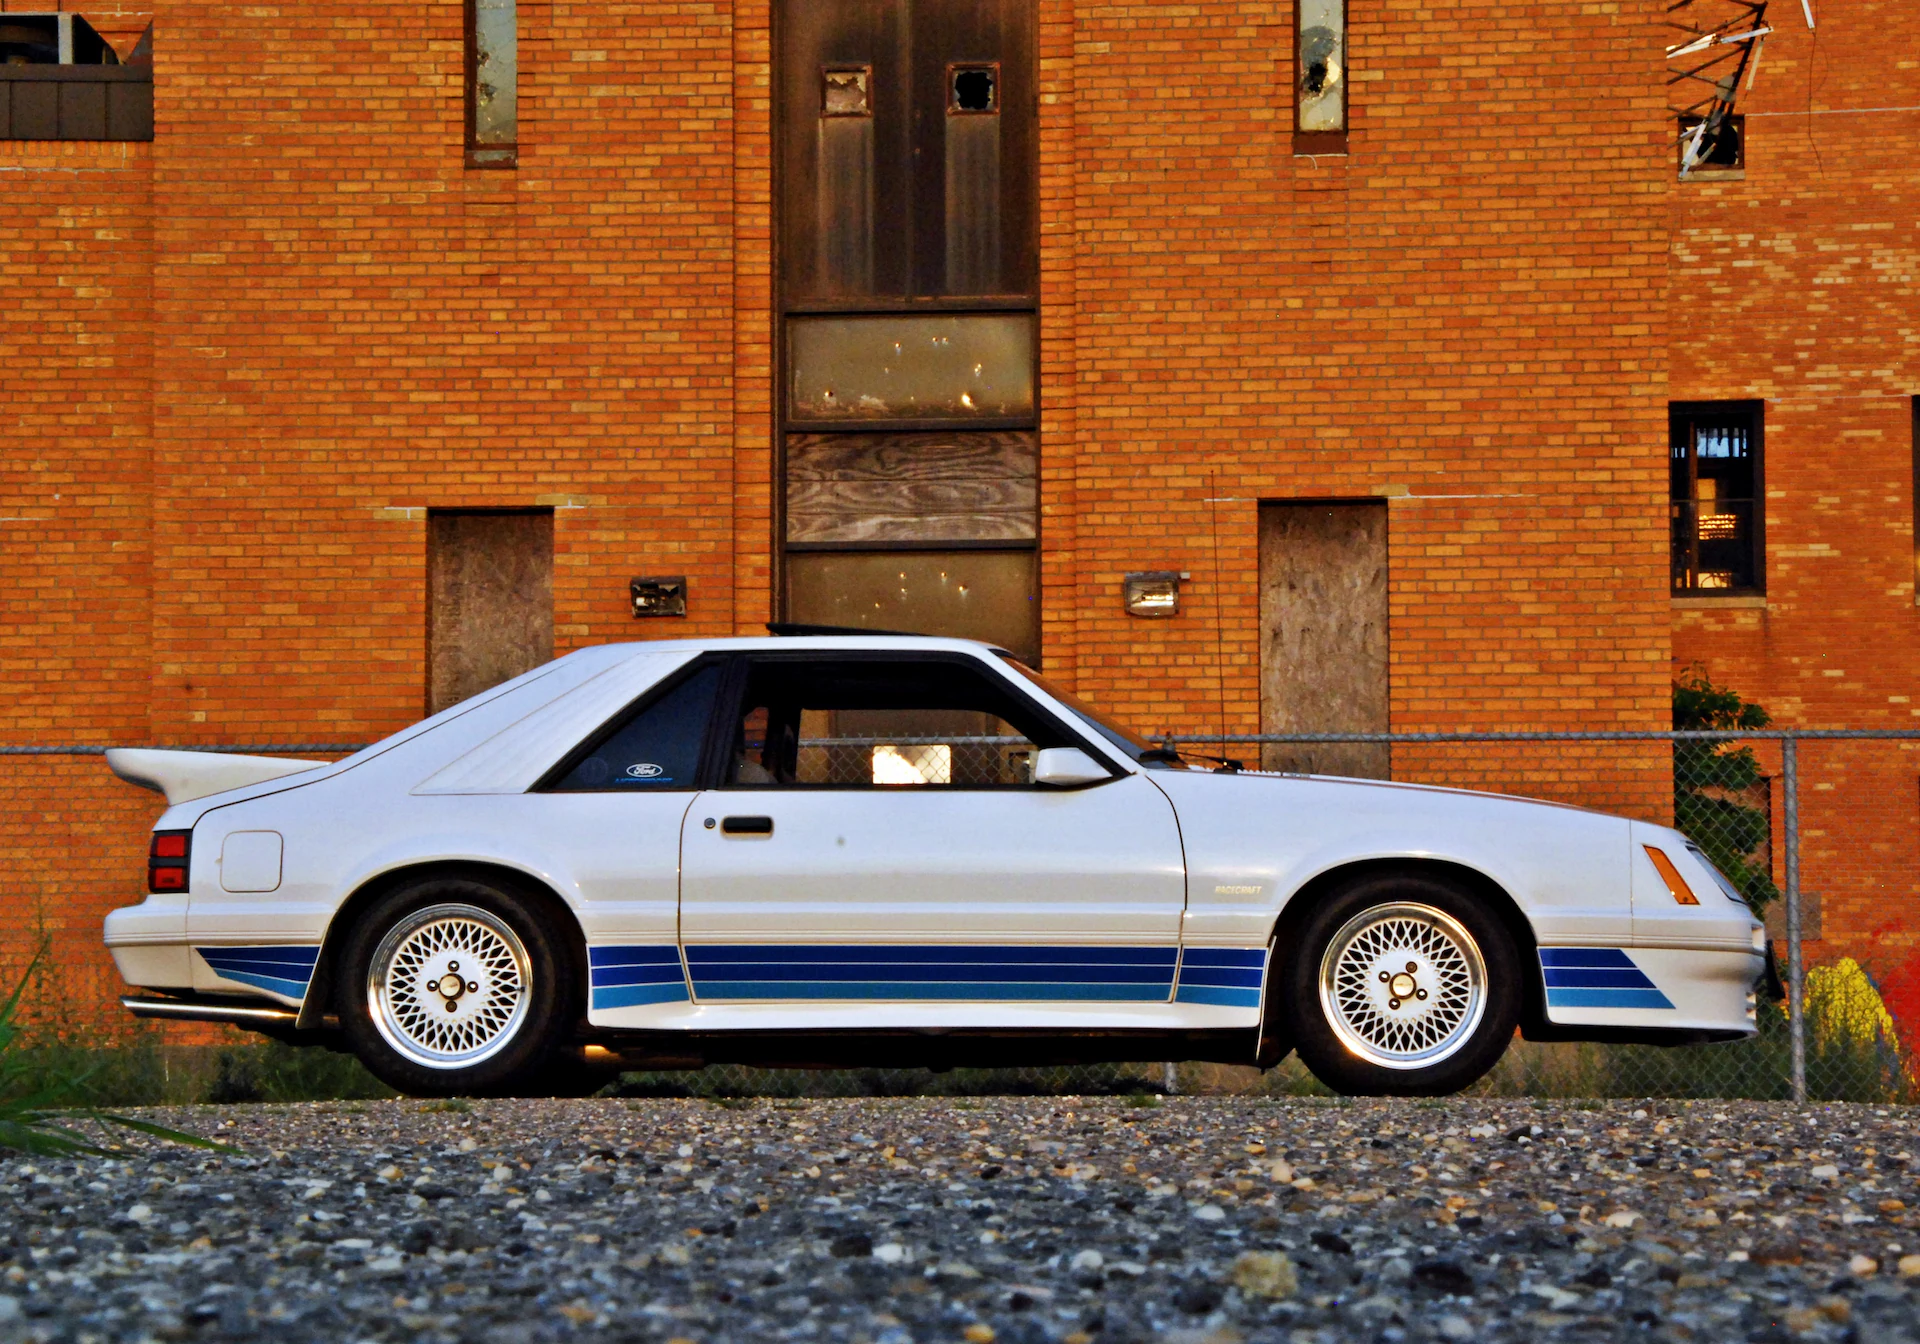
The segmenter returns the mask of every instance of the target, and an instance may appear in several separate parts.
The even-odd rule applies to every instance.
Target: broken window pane
[[[796,317],[789,321],[790,417],[797,422],[1025,419],[1034,415],[1033,323],[1027,314]]]
[[[950,67],[950,88],[949,111],[958,114],[994,113],[998,111],[998,64],[958,65]]]
[[[827,117],[863,117],[871,115],[870,93],[871,67],[866,65],[846,67],[830,67],[823,70],[822,116]]]
[[[1686,115],[1680,117],[1679,149],[1682,175],[1703,170],[1723,170],[1738,169],[1744,167],[1744,114],[1726,114],[1714,118]]]
[[[1346,129],[1346,34],[1344,0],[1298,0],[1297,114],[1296,129],[1303,131],[1338,131]]]
[[[478,165],[511,166],[515,157],[513,148],[517,140],[517,31],[516,0],[469,0],[469,127],[469,160]]]

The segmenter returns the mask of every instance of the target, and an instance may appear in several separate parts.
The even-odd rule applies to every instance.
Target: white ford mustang
[[[114,772],[168,796],[151,838],[148,900],[108,916],[105,936],[139,1015],[232,1022],[279,1037],[346,1045],[391,1086],[417,1095],[564,1091],[597,1085],[609,1067],[690,1067],[705,1062],[954,1065],[1177,1058],[1273,1065],[1294,1048],[1318,1077],[1342,1093],[1441,1094],[1469,1085],[1496,1062],[1518,1027],[1531,1038],[1693,1042],[1751,1035],[1764,959],[1762,926],[1698,850],[1674,830],[1566,806],[1429,787],[1249,772],[1151,747],[988,645],[929,637],[805,636],[602,645],[558,659],[333,764],[188,752],[115,750]]]

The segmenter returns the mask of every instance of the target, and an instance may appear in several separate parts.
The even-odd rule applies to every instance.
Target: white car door
[[[687,815],[682,843],[681,934],[697,1003],[972,1005],[952,1021],[979,1020],[982,1005],[1046,1004],[1137,1011],[1170,1000],[1185,892],[1183,855],[1171,803],[1148,779],[1133,771],[1069,790],[1031,784],[1032,759],[1041,747],[1085,745],[1076,733],[979,660],[963,655],[751,655],[746,663],[722,786],[699,795]]]

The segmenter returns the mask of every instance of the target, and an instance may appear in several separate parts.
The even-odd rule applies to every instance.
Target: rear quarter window
[[[642,704],[611,732],[604,733],[593,747],[548,788],[552,791],[632,792],[637,791],[689,791],[697,788],[702,752],[722,676],[722,665],[710,662]]]

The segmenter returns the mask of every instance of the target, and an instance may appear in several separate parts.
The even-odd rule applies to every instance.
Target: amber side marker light
[[[1667,855],[1659,849],[1652,846],[1643,846],[1661,876],[1674,900],[1681,905],[1698,905],[1699,901]]]
[[[191,831],[161,831],[153,834],[150,846],[148,879],[150,893],[181,892],[187,890]]]

